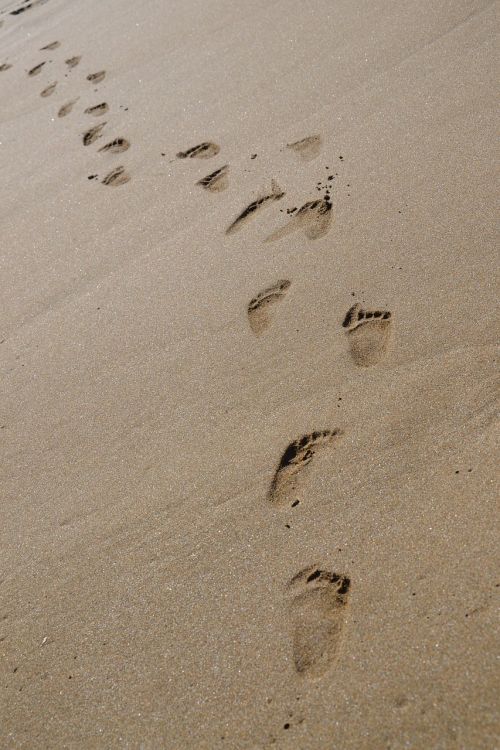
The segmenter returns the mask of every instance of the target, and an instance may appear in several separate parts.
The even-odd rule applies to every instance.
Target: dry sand
[[[494,48],[499,4],[488,0],[378,0],[133,2],[126,0],[2,2],[0,8],[1,415],[0,748],[262,749],[337,750],[495,748],[498,720],[494,669],[497,517],[494,452],[497,418],[494,184]]]

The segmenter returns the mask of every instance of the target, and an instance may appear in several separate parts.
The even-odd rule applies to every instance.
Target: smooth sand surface
[[[319,750],[482,749],[497,747],[499,681],[494,672],[497,514],[494,452],[498,411],[495,222],[495,38],[499,3],[483,0],[204,1],[58,0],[0,5],[1,420],[0,748],[263,749]]]

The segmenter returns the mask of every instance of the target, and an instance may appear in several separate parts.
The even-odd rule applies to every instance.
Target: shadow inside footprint
[[[12,66],[11,64],[7,63],[2,63],[4,64],[0,64],[0,72],[3,72],[11,68]]]
[[[71,69],[72,68],[76,67],[79,63],[81,59],[81,56],[75,56],[65,60],[66,65]]]
[[[119,166],[113,170],[102,180],[102,184],[109,186],[118,186],[122,185],[126,183],[131,179],[123,166]]]
[[[54,50],[60,46],[60,42],[59,41],[55,41],[53,42],[48,44],[39,49],[41,50],[40,51],[50,50]]]
[[[283,238],[296,231],[303,230],[306,237],[312,240],[317,239],[326,235],[330,228],[332,223],[332,204],[328,196],[324,198],[305,203],[290,220],[286,225],[276,230],[267,237],[264,241],[269,242],[275,241]]]
[[[278,506],[291,505],[298,499],[297,494],[300,490],[300,481],[303,477],[305,468],[309,465],[317,451],[335,443],[342,437],[343,432],[339,429],[312,432],[289,444],[282,456],[273,478],[268,494],[268,500],[273,504]]]
[[[91,144],[101,136],[101,131],[105,126],[107,122],[103,122],[86,131],[83,135],[83,145],[87,146]],[[70,105],[65,105],[66,107]],[[63,114],[59,116],[64,116]],[[64,113],[67,114],[67,112]]]
[[[205,189],[211,192],[221,192],[227,189],[229,184],[228,175],[228,165],[225,165],[198,181],[197,184],[201,186]]]
[[[265,289],[250,301],[247,311],[250,327],[253,333],[258,336],[262,334],[269,326],[272,318],[272,307],[277,303],[283,300],[291,284],[289,280],[281,280],[272,286]]]
[[[356,365],[365,367],[372,366],[380,362],[385,355],[389,346],[392,326],[392,313],[386,310],[366,311],[357,303],[348,310],[343,322],[343,327],[347,329],[351,357]]]
[[[89,107],[84,110],[84,113],[95,116],[99,116],[107,112],[109,108],[107,103],[103,102],[103,103]]]
[[[122,153],[121,152],[127,151],[130,146],[128,140],[122,137],[119,137],[110,142],[99,149],[99,152]]]
[[[30,9],[39,5],[44,4],[49,0],[32,0],[30,1],[24,0],[21,6],[11,11],[9,11],[10,15],[15,16],[25,12]]]
[[[95,84],[100,83],[105,77],[106,73],[107,72],[103,70],[87,75],[87,80]]]
[[[292,628],[292,645],[294,665],[298,674],[308,679],[316,679],[321,677],[331,669],[338,655],[345,625],[350,586],[350,580],[347,576],[312,567],[302,571],[293,578],[289,585],[289,590],[295,595],[290,604],[290,613]]]
[[[226,234],[230,234],[234,233],[243,227],[245,223],[254,216],[256,212],[260,210],[264,206],[274,201],[279,200],[286,194],[279,186],[275,180],[271,180],[271,192],[267,194],[262,195],[248,205],[235,219],[226,230]]]
[[[41,63],[40,63],[32,68],[28,71],[28,76],[31,77],[38,75],[41,71],[46,62],[45,61]]]
[[[74,105],[78,100],[79,99],[75,99],[71,101],[70,101],[63,105],[62,105],[58,111],[58,117],[61,118],[67,116],[71,111]]]
[[[57,85],[57,82],[53,82],[43,90],[40,94],[40,96],[45,98],[46,97],[50,96],[54,91]]]
[[[287,144],[287,148],[291,150],[300,157],[301,160],[306,161],[310,161],[315,158],[320,154],[322,143],[321,135],[314,135],[302,139],[291,144]]]
[[[210,142],[204,142],[202,143],[190,148],[183,152],[179,152],[176,154],[177,158],[199,158],[201,159],[210,158],[218,154],[221,148],[217,144]]]

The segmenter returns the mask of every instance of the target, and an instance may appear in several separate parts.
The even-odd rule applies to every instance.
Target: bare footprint
[[[306,468],[312,460],[316,452],[334,444],[342,437],[343,432],[339,429],[314,432],[306,435],[289,444],[282,456],[273,478],[268,494],[268,500],[273,504],[278,506],[298,504],[299,500],[297,495],[300,491],[300,485]]]
[[[10,11],[10,15],[14,15],[15,16],[27,11],[33,7],[44,4],[49,0],[31,0],[31,2],[27,2],[24,0],[23,4],[18,8],[12,11]]]
[[[102,184],[110,186],[118,186],[122,185],[126,183],[131,179],[123,166],[119,166],[113,170],[102,180]]]
[[[318,156],[321,150],[322,143],[322,139],[320,135],[314,135],[302,139],[291,144],[287,144],[287,148],[290,149],[299,156],[302,161],[310,161]]]
[[[296,212],[287,224],[271,233],[264,241],[269,242],[275,241],[283,238],[299,230],[303,230],[306,237],[311,240],[318,239],[326,235],[330,228],[332,223],[332,204],[329,197],[325,197],[305,204]]]
[[[250,302],[248,306],[248,316],[250,327],[253,333],[258,336],[266,330],[270,324],[272,317],[272,313],[271,308],[278,302],[282,301],[290,286],[291,282],[287,280],[281,280],[272,286],[262,291],[254,298]]]
[[[262,195],[246,207],[229,226],[226,230],[226,234],[231,234],[236,232],[259,210],[265,205],[280,199],[285,195],[275,180],[272,180],[271,185],[271,193]]]
[[[31,77],[38,75],[41,71],[43,67],[46,63],[46,61],[44,61],[35,66],[28,71],[28,76]]]
[[[41,97],[47,97],[51,95],[54,91],[57,85],[57,82],[53,82],[43,90],[40,94]]]
[[[109,108],[107,103],[103,102],[103,103],[89,107],[84,110],[84,113],[94,116],[100,116],[108,111]]]
[[[65,60],[66,65],[71,69],[77,66],[81,60],[81,56],[75,56]]]
[[[384,356],[389,346],[392,324],[392,316],[390,312],[385,310],[367,311],[363,309],[360,304],[356,303],[348,311],[343,322],[343,327],[347,329],[351,355],[356,365],[365,367],[377,364]]]
[[[62,105],[58,111],[58,117],[62,118],[63,117],[67,116],[71,111],[74,105],[78,100],[79,99],[75,99],[63,105]]]
[[[211,192],[221,192],[227,189],[229,183],[228,176],[228,165],[225,165],[198,181],[197,184],[210,191]]]
[[[190,148],[183,152],[179,152],[175,155],[179,158],[210,158],[218,154],[221,148],[217,144],[210,142],[204,142],[196,146]]]
[[[96,140],[101,137],[101,131],[105,126],[107,122],[103,122],[86,131],[83,135],[83,145],[87,146],[91,144]]]
[[[98,71],[98,72],[87,75],[87,80],[95,84],[99,83],[104,79],[106,75],[106,71],[102,70],[103,71]]]
[[[2,63],[4,64],[0,64],[0,72],[3,72],[11,68],[12,66],[13,65],[6,63]]]
[[[130,146],[128,140],[122,137],[119,137],[110,142],[99,149],[99,152],[122,153],[121,152],[127,151]]]
[[[330,572],[313,566],[298,573],[290,582],[288,588],[294,595],[289,608],[292,630],[292,648],[294,664],[297,673],[307,679],[316,679],[321,677],[331,669],[339,653],[345,626],[349,597],[350,579],[344,575]]]
[[[40,51],[50,50],[54,50],[60,46],[60,42],[59,41],[55,41],[53,42],[48,44],[39,49],[41,50]]]

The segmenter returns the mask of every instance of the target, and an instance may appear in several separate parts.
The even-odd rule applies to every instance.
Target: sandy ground
[[[497,515],[494,451],[497,437],[494,180],[495,33],[499,4],[485,0],[322,0],[141,2],[114,0],[3,2],[0,6],[1,417],[0,748],[282,749],[311,750],[488,749],[498,747],[497,678],[494,671]]]

